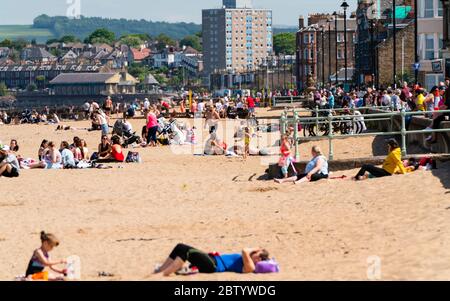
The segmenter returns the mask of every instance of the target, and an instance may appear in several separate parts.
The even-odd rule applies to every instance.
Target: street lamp
[[[393,75],[394,87],[396,90],[397,86],[397,76],[396,71],[397,73],[396,62],[396,53],[397,55],[396,46],[397,43],[396,38],[396,0],[393,0],[392,3],[392,11],[393,31]]]
[[[322,63],[322,88],[326,87],[325,86],[325,57],[324,40],[324,33],[325,27],[323,24],[321,27],[321,41],[322,47],[321,45]]]
[[[418,71],[420,71],[416,67],[419,62],[418,47],[418,2],[417,0],[414,0],[414,20],[415,28],[414,26],[415,35],[414,46],[414,50],[415,68],[415,84],[418,84]]]
[[[346,1],[344,1],[341,6],[343,8],[344,12],[344,47],[345,47],[344,51],[345,69],[345,79],[344,90],[347,84],[347,72],[348,72],[347,55],[347,15],[346,11],[349,6]]]
[[[331,83],[331,77],[330,79],[331,71],[331,19],[329,18],[327,18],[328,28],[328,75],[330,85]]]
[[[334,16],[335,26],[335,67],[336,71],[335,76],[335,81],[336,87],[338,84],[338,39],[337,32],[338,22],[337,18],[338,14],[335,10],[332,15]]]

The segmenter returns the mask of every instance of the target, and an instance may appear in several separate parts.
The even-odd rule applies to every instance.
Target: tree
[[[156,46],[159,51],[163,50],[167,45],[172,46],[176,46],[176,41],[164,34],[161,34],[157,36],[156,39],[158,42]]]
[[[143,44],[144,42],[139,37],[133,36],[125,36],[121,38],[120,41],[122,44],[135,48],[136,48]]]
[[[0,47],[8,47],[8,48],[12,47],[12,41],[8,39],[4,39],[1,43],[0,41]]]
[[[46,45],[53,44],[54,43],[58,43],[59,41],[60,40],[54,38],[52,39],[47,40]]]
[[[7,86],[6,86],[4,82],[0,82],[0,96],[6,96],[8,92]]]
[[[279,33],[281,34],[276,34],[274,37],[273,46],[274,44],[274,50],[277,55],[280,54],[292,55],[295,53],[296,47],[296,34],[294,33]]]
[[[29,84],[26,88],[26,89],[28,92],[32,92],[37,90],[37,88],[36,84],[33,83]]]
[[[74,43],[79,41],[80,40],[76,37],[72,35],[66,35],[62,37],[59,41],[59,42],[66,43]]]
[[[202,51],[202,44],[201,38],[196,35],[189,35],[191,36],[187,36],[180,41],[180,46],[189,46],[195,49],[200,52]]]
[[[87,39],[88,43],[94,44],[97,43],[104,43],[111,44],[114,42],[115,38],[115,34],[112,32],[104,28],[100,28],[102,29],[98,29],[92,33],[91,33]]]

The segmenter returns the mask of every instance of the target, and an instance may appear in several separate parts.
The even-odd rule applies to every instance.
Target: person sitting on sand
[[[120,143],[120,137],[116,135],[115,135],[110,139],[112,140],[112,144],[110,152],[107,153],[106,156],[102,156],[96,161],[98,162],[109,163],[107,162],[114,163],[122,163],[125,159],[122,147]]]
[[[62,167],[62,157],[60,152],[56,147],[54,143],[50,141],[49,143],[48,141],[48,148],[44,151],[43,155],[43,159],[38,163],[33,164],[29,165],[30,170],[31,169],[39,168],[50,169],[61,169]]]
[[[52,261],[50,257],[50,253],[53,249],[59,245],[59,240],[52,234],[42,231],[40,234],[41,244],[40,248],[36,249],[33,254],[28,264],[25,276],[28,280],[63,280],[63,277],[66,271],[55,268],[55,266],[66,263],[66,259]],[[45,272],[46,267],[57,274]]]
[[[101,142],[98,147],[98,157],[104,157],[108,155],[111,151],[111,143],[107,135],[103,135],[101,138]]]
[[[77,162],[85,160],[85,161],[89,160],[89,155],[88,150],[86,146],[86,144],[84,140],[79,138],[80,137],[74,137],[73,142],[73,144],[71,146],[72,151],[74,155],[74,157]]]
[[[267,250],[260,248],[246,248],[239,254],[224,254],[220,255],[216,253],[208,254],[185,244],[178,244],[173,250],[165,262],[159,267],[154,270],[155,274],[159,273],[163,273],[164,276],[168,276],[181,270],[187,261],[201,273],[221,273],[225,272],[246,273],[254,273],[258,262],[269,260],[269,254]]]
[[[63,168],[66,169],[71,169],[76,167],[76,165],[73,153],[72,152],[70,149],[69,143],[67,141],[63,141],[60,146],[60,150],[61,154]]]
[[[308,182],[313,182],[328,178],[329,171],[328,170],[328,163],[326,158],[322,154],[322,150],[317,146],[312,146],[311,153],[313,157],[307,165],[303,174],[297,175],[293,177],[282,179],[275,179],[275,182],[279,183],[290,182],[294,182],[294,184]]]
[[[41,161],[44,159],[44,153],[48,147],[48,142],[45,138],[41,143],[38,151],[38,160]]]
[[[224,155],[227,149],[227,145],[219,139],[216,132],[212,132],[214,133],[211,133],[210,138],[206,141],[205,145],[204,152],[207,155]]]
[[[12,139],[10,142],[9,151],[12,152],[17,153],[19,151],[19,147],[18,143],[16,139]]]
[[[14,178],[19,176],[20,166],[18,161],[17,158],[14,153],[6,151],[7,150],[0,150],[0,177]]]
[[[367,172],[372,176],[377,178],[380,177],[390,176],[396,174],[403,174],[407,173],[402,161],[401,154],[401,150],[399,145],[397,141],[392,138],[387,141],[387,145],[389,150],[389,153],[384,162],[382,168],[380,168],[370,164],[363,165],[359,172],[353,179],[357,181],[367,179],[366,172]]]

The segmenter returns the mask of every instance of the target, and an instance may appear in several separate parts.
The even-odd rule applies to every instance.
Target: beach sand
[[[43,230],[56,234],[62,242],[51,254],[55,259],[75,254],[81,257],[83,280],[162,280],[162,276],[150,274],[156,264],[163,261],[177,243],[182,242],[207,251],[240,252],[243,247],[266,247],[280,264],[281,272],[277,274],[261,275],[217,274],[167,278],[170,280],[366,280],[372,256],[378,256],[381,261],[381,280],[412,279],[450,280],[450,165],[439,165],[440,169],[434,172],[423,172],[356,183],[349,180],[330,180],[303,185],[281,184],[256,179],[264,174],[267,165],[258,157],[251,157],[244,163],[241,158],[206,157],[173,154],[169,147],[138,149],[144,162],[140,164],[119,164],[108,170],[23,170],[19,178],[13,179],[0,178],[0,251],[0,280],[12,280],[16,275],[24,273],[33,250],[40,245],[39,232]],[[63,140],[71,141],[75,135],[87,140],[90,149],[97,147],[100,132],[74,131],[55,131],[56,126],[36,125],[16,126],[0,126],[0,139],[6,143],[11,138],[18,139],[22,156],[36,158],[39,145],[43,137],[59,144]],[[367,157],[374,153],[373,137],[335,141],[335,158]],[[303,159],[308,159],[311,142],[300,146]],[[353,176],[357,171],[334,172],[335,175]],[[143,120],[132,120],[136,130],[143,125]],[[101,271],[114,274],[114,277],[97,277]],[[88,127],[88,122],[69,123],[78,127]],[[321,143],[327,152],[327,141]]]

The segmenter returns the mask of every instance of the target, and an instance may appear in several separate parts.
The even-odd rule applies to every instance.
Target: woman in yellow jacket
[[[387,143],[389,147],[389,153],[384,162],[382,168],[380,168],[370,164],[364,165],[362,167],[358,173],[354,178],[356,180],[362,180],[366,179],[366,171],[374,177],[381,177],[390,176],[394,174],[403,174],[407,173],[407,171],[403,164],[401,156],[401,150],[398,143],[395,139],[389,139]]]

